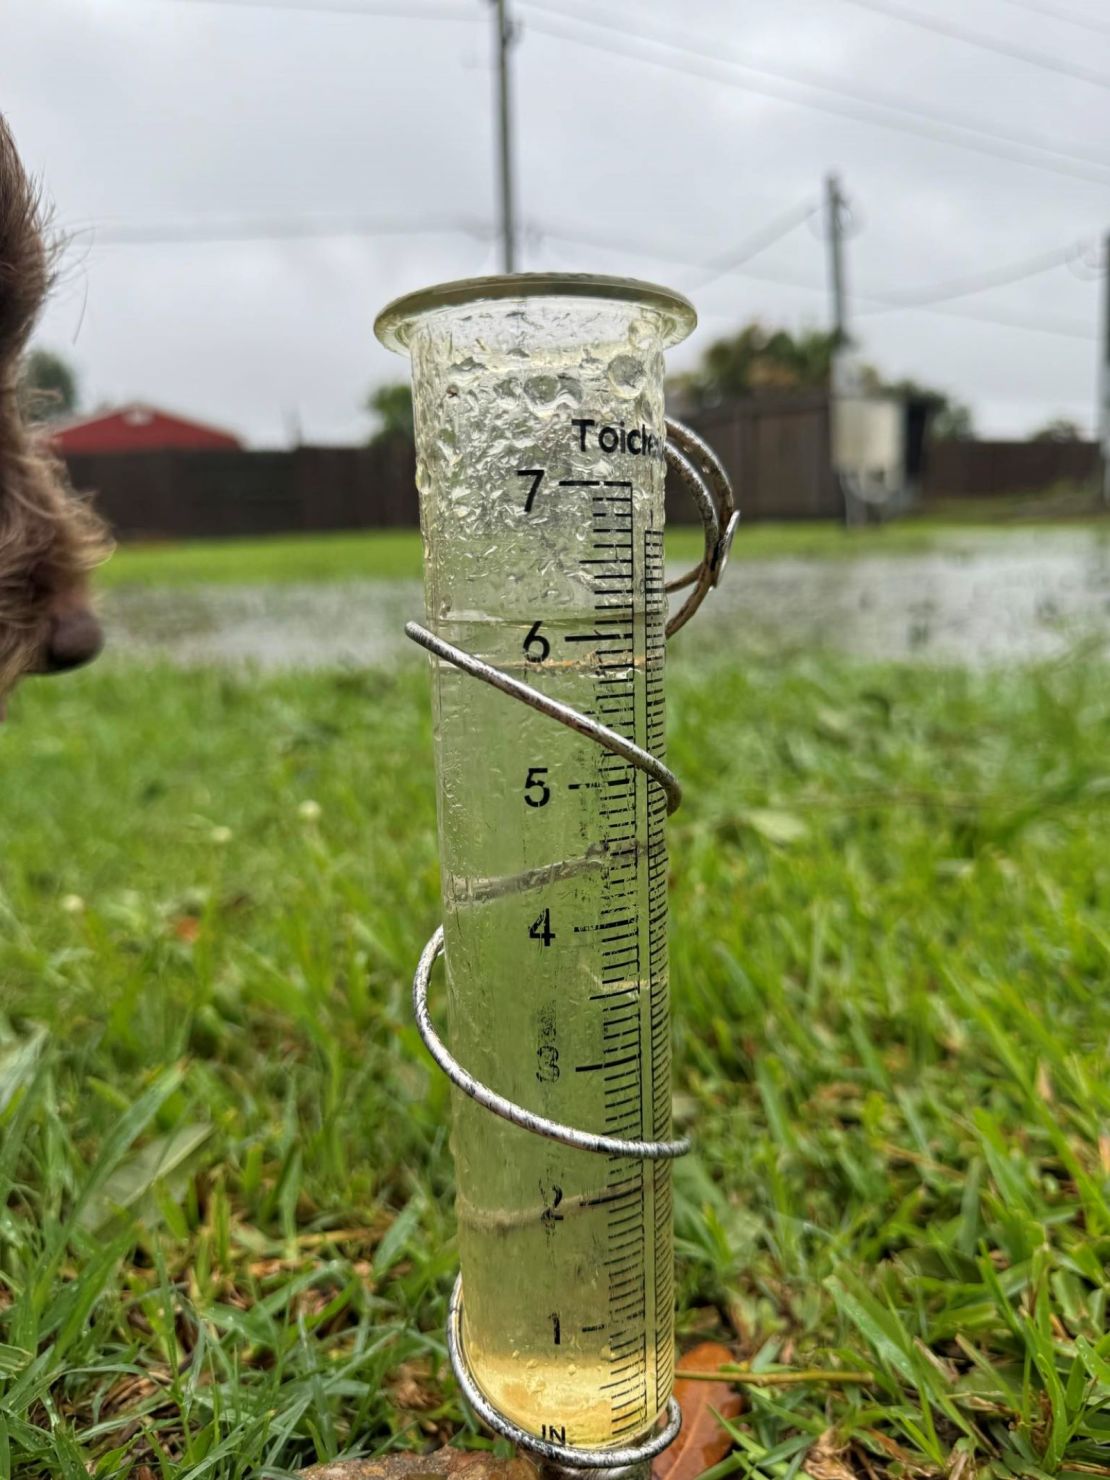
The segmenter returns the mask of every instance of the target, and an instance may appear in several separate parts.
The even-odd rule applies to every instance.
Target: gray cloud
[[[869,298],[999,267],[1102,232],[1110,219],[1110,91],[940,37],[841,0],[547,1],[533,8],[519,0],[515,77],[525,268],[591,269],[654,278],[693,293],[703,324],[672,362],[688,366],[711,339],[753,316],[794,326],[826,322],[825,262],[818,222],[803,225],[700,293],[697,266],[729,251],[797,202],[818,198],[824,172],[838,169],[858,216],[847,262],[861,352],[887,370],[948,386],[975,405],[984,429],[1017,434],[1057,411],[1091,422],[1100,284],[1067,266],[925,311],[883,311]],[[240,428],[255,443],[362,436],[368,424],[358,408],[370,384],[405,372],[371,337],[373,314],[390,297],[426,283],[495,269],[489,6],[480,0],[440,0],[460,21],[395,18],[178,0],[7,0],[3,105],[71,240],[61,282],[38,337],[76,359],[90,401],[141,397]],[[842,99],[637,41],[641,31],[761,67],[822,75],[836,88],[874,93],[1107,160],[1106,183],[1063,176],[832,114],[767,92]],[[1047,19],[1006,0],[977,0],[974,28],[1093,69],[1108,49],[1095,33]],[[115,243],[112,235],[162,230],[234,236],[269,230],[274,239]],[[350,227],[409,225],[414,234],[283,235],[325,222]],[[915,9],[966,25],[957,0],[915,0]],[[623,36],[554,14],[624,21]],[[964,313],[1013,318],[1059,333],[970,320]],[[1071,11],[1098,20],[1097,0],[1066,0]]]

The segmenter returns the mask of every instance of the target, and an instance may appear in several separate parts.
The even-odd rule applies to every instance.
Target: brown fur
[[[45,243],[39,197],[23,169],[7,125],[0,118],[0,702],[22,675],[73,666],[94,656],[100,644],[99,629],[88,605],[87,573],[111,551],[106,529],[89,506],[70,492],[61,466],[32,441],[20,404],[19,369],[28,338],[51,283],[51,254]]]

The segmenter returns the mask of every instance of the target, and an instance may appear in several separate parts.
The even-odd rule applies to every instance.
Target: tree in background
[[[385,384],[374,389],[367,398],[364,408],[376,418],[377,424],[369,439],[370,445],[376,445],[400,437],[412,442],[414,437],[412,396],[410,381]]]
[[[887,382],[873,366],[863,366],[861,372],[861,383],[865,391],[872,393],[886,393],[921,402],[926,408],[928,415],[928,435],[930,440],[968,440],[975,437],[972,408],[950,396],[947,392],[920,383],[908,377]]]
[[[836,344],[836,333],[809,329],[796,335],[785,329],[769,329],[755,321],[730,338],[715,341],[704,351],[699,369],[672,378],[670,388],[685,405],[699,408],[752,394],[760,390],[796,390],[828,387]]]
[[[696,410],[766,390],[828,389],[837,342],[835,331],[770,329],[755,321],[730,338],[715,341],[704,353],[698,369],[670,379],[667,390],[686,408]],[[971,438],[974,434],[971,409],[945,392],[909,379],[887,381],[873,365],[854,366],[861,389],[867,394],[894,394],[923,401],[928,409],[930,438]]]
[[[38,348],[29,351],[24,359],[20,375],[20,397],[25,414],[31,421],[48,422],[72,415],[77,409],[79,402],[78,380],[75,370],[63,357],[49,350]]]
[[[1059,416],[1050,420],[1042,427],[1030,434],[1029,440],[1033,442],[1045,442],[1068,443],[1084,441],[1084,432],[1077,422],[1064,416]]]

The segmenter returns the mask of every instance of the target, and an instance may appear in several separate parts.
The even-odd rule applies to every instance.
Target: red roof
[[[134,402],[78,418],[45,429],[53,450],[62,455],[170,450],[236,450],[242,446],[240,439],[227,431],[165,411],[144,403]]]

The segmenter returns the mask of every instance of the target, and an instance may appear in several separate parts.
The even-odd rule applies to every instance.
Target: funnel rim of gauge
[[[583,273],[524,273],[476,277],[445,282],[410,292],[386,304],[374,321],[374,334],[387,349],[403,354],[408,352],[410,331],[417,321],[436,312],[487,302],[540,298],[592,299],[657,310],[669,321],[660,348],[669,348],[686,338],[697,325],[697,312],[690,300],[681,293],[652,282],[617,276]]]

